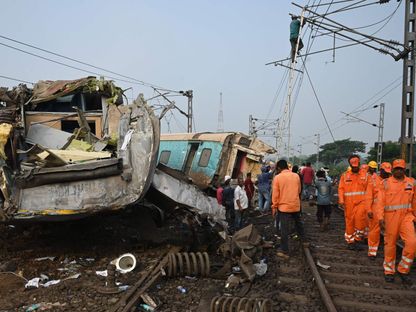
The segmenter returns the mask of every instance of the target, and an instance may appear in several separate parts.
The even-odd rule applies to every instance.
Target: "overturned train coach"
[[[258,139],[236,132],[213,133],[207,132],[200,133],[168,134],[162,134],[160,139],[159,158],[160,163],[170,168],[180,171],[201,189],[208,190],[214,188],[218,182],[222,182],[227,175],[234,179],[249,173],[254,177],[261,172],[261,166],[264,156],[275,153],[275,149]]]
[[[68,81],[39,81],[31,90],[22,84],[12,89],[0,88],[0,168],[0,220],[5,221],[26,219],[49,220],[62,220],[80,217],[104,210],[116,210],[136,203],[145,195],[151,184],[156,166],[160,134],[159,120],[140,95],[132,104],[123,105],[123,92],[110,81],[100,80],[92,77]]]

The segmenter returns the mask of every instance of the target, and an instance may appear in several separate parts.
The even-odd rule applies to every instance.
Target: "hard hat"
[[[351,171],[352,170],[351,166],[348,166],[347,171]]]
[[[224,182],[226,182],[226,181],[231,179],[231,176],[227,175],[224,177]]]
[[[397,159],[393,161],[392,165],[393,169],[396,168],[404,168],[402,169],[406,168],[406,165],[405,160],[401,159]]]
[[[359,167],[360,163],[360,159],[357,157],[352,157],[349,161],[350,166],[353,167]]]
[[[378,169],[376,168],[378,167],[376,162],[374,161],[370,161],[368,164],[369,167],[374,169]]]
[[[388,162],[383,162],[380,167],[380,169],[384,170],[387,173],[391,173],[392,169],[392,165]]]
[[[365,164],[362,164],[360,168],[362,170],[368,170],[369,165]]]

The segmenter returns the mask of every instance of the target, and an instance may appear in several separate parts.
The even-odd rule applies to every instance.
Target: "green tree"
[[[328,165],[334,165],[347,158],[352,154],[359,153],[364,153],[365,151],[366,143],[359,141],[352,140],[348,139],[340,140],[320,146],[320,153],[319,157],[320,161]]]
[[[399,143],[397,142],[388,141],[383,144],[382,157],[382,162],[392,162],[393,160],[401,157],[401,147]],[[377,161],[377,146],[373,147],[369,150],[368,155],[367,161],[373,160]]]

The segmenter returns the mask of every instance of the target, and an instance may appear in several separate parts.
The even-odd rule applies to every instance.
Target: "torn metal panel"
[[[71,137],[74,136],[70,133],[63,131],[41,124],[35,124],[30,126],[26,138],[27,142],[34,145],[37,144],[43,147],[50,149],[60,149],[66,147],[70,143]]]
[[[121,117],[118,142],[122,144],[126,135],[130,131],[130,139],[125,145],[125,150],[118,149],[117,167],[107,164],[112,171],[116,167],[117,172],[111,171],[110,173],[104,167],[96,165],[87,169],[84,163],[84,168],[79,164],[69,167],[61,168],[61,172],[56,168],[41,169],[32,177],[41,181],[33,186],[24,185],[17,187],[13,205],[5,212],[15,219],[22,219],[33,218],[53,220],[67,219],[69,217],[77,217],[105,210],[119,209],[131,204],[137,203],[144,195],[150,186],[156,166],[160,135],[159,124],[159,119],[154,116],[153,112],[141,98],[136,100],[133,104],[129,105]],[[72,174],[80,179],[73,181],[64,181],[71,176],[71,170],[68,168],[72,168]],[[63,181],[53,182],[59,174],[65,175]],[[91,175],[90,179],[86,179],[78,174]],[[107,162],[110,160],[100,160],[98,162]],[[49,184],[42,184],[46,180]]]
[[[153,179],[152,186],[154,189],[166,196],[178,204],[184,206],[186,206],[196,211],[200,214],[208,214],[218,221],[222,221],[225,220],[225,211],[224,207],[220,206],[215,198],[210,197],[203,192],[196,186],[174,177],[158,169],[156,169]]]

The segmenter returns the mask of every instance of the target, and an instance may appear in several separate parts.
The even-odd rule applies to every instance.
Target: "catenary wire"
[[[168,91],[175,92],[177,91],[167,89],[138,79],[121,74],[111,70],[88,63],[83,61],[54,52],[43,48],[14,39],[0,34],[0,38],[32,48],[46,53],[66,59],[80,64],[112,74],[118,76],[134,81],[138,84],[149,87],[153,87],[158,88],[158,89]]]
[[[1,78],[13,81],[24,83],[30,84],[34,85],[34,83],[29,81],[26,81],[24,80],[11,77],[8,76],[0,75],[0,79]]]

